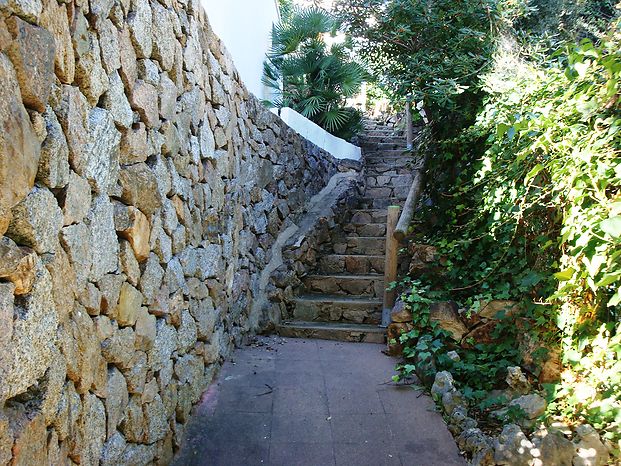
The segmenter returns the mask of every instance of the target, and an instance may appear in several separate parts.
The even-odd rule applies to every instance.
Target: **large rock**
[[[9,238],[4,237],[0,239],[0,278],[5,279],[13,283],[13,292],[17,295],[21,295],[30,292],[35,279],[35,271],[37,260],[37,256],[31,249],[24,247],[19,247]]]
[[[157,181],[154,174],[145,163],[140,163],[125,167],[119,172],[119,179],[122,189],[122,201],[129,205],[134,205],[146,215],[150,215],[161,206],[162,201],[157,188]]]
[[[13,38],[12,43],[6,51],[14,65],[18,80],[24,105],[40,112],[44,112],[47,104],[54,78],[54,66],[55,44],[54,38],[47,30],[30,24],[14,16],[9,19],[6,23]]]
[[[118,164],[119,156],[119,152],[120,134],[115,127],[113,119],[107,111],[96,106],[89,114],[89,141],[85,148],[86,154],[86,162],[83,173],[79,173],[87,178],[91,184],[93,190],[99,193],[106,193],[116,182],[119,168]]]
[[[609,451],[602,442],[598,433],[592,426],[585,424],[577,427],[575,431],[577,437],[576,452],[573,458],[573,466],[603,466],[607,464],[610,456]]]
[[[152,50],[152,11],[148,0],[131,0],[131,9],[127,17],[127,22],[131,32],[131,36],[138,58],[150,58]]]
[[[107,397],[105,401],[107,428],[107,439],[111,439],[117,432],[116,429],[123,419],[123,416],[129,401],[129,397],[127,388],[127,384],[123,375],[117,368],[111,367],[108,371]]]
[[[118,304],[114,312],[113,316],[121,326],[132,326],[136,324],[143,302],[143,295],[136,289],[128,283],[122,283]]]
[[[75,272],[76,284],[76,291],[81,292],[85,286],[91,272],[93,256],[92,247],[90,240],[90,232],[88,227],[83,222],[75,225],[71,225],[63,228],[61,234],[61,243],[63,248],[67,254]]]
[[[92,281],[97,281],[103,277],[106,273],[115,272],[118,268],[119,245],[114,224],[114,208],[108,197],[104,195],[95,199],[88,217],[87,221],[90,227],[90,242],[92,249],[92,265],[89,277]]]
[[[440,398],[446,393],[450,392],[455,391],[454,380],[450,372],[446,371],[443,371],[436,373],[435,378],[431,390],[431,394],[436,396]]]
[[[406,304],[401,300],[396,303],[391,312],[391,321],[397,323],[412,323],[412,313],[410,309],[406,305]]]
[[[3,2],[3,7],[9,6],[10,11],[14,11],[16,15],[29,21],[35,22],[39,17],[41,13],[42,9],[42,0],[10,0],[7,2]]]
[[[152,54],[154,59],[158,60],[162,68],[167,71],[173,68],[174,60],[174,53],[176,40],[173,28],[173,20],[171,11],[157,3],[152,5],[153,21],[152,25],[154,41]]]
[[[77,421],[78,435],[74,441],[72,447],[72,457],[78,460],[79,464],[90,465],[97,465],[101,456],[106,437],[106,427],[105,408],[102,402],[93,394],[87,393],[84,397],[82,413]]]
[[[140,116],[142,121],[150,128],[157,128],[159,124],[158,93],[155,86],[142,80],[137,80],[134,84],[130,97],[131,106]]]
[[[147,143],[147,133],[145,124],[141,122],[123,132],[120,145],[120,163],[126,165],[138,163],[146,161],[149,154]]]
[[[46,125],[47,135],[42,145],[38,171],[36,179],[50,188],[62,188],[68,184],[70,175],[70,171],[68,159],[69,156],[68,145],[60,124],[55,114],[49,106],[44,115]]]
[[[125,94],[124,85],[118,72],[116,70],[110,74],[109,81],[109,87],[103,99],[103,107],[109,111],[115,123],[119,126],[125,128],[129,128],[133,122],[133,112]]]
[[[4,217],[7,210],[19,203],[30,191],[34,184],[40,156],[40,146],[38,142],[28,115],[22,103],[14,69],[9,59],[4,55],[0,53],[0,126],[2,130],[0,134],[0,216]]]
[[[545,428],[541,428],[533,434],[532,441],[535,446],[540,452],[539,458],[544,466],[545,465],[572,466],[573,459],[575,452],[575,447],[570,440],[566,439],[560,431]]]
[[[53,347],[56,341],[58,319],[53,299],[52,286],[52,281],[49,273],[41,263],[37,263],[35,280],[31,292],[15,302],[15,319],[13,323],[13,334],[11,342],[12,354],[10,368],[0,387],[0,400],[4,400],[24,392],[42,378],[50,366],[53,355]]]
[[[154,301],[156,293],[160,290],[163,278],[165,273],[162,267],[160,266],[158,257],[152,253],[145,265],[143,273],[140,282],[140,289],[145,297],[145,303],[150,304]]]
[[[507,368],[507,376],[505,380],[507,384],[514,392],[519,394],[524,395],[530,392],[531,388],[530,383],[525,375],[519,366],[511,366]]]
[[[101,52],[98,39],[95,33],[89,30],[88,21],[81,11],[77,10],[74,20],[72,38],[76,59],[76,67],[75,80],[78,84],[92,106],[97,105],[99,99],[108,87],[108,78],[101,62]]]
[[[525,434],[521,431],[520,427],[514,424],[509,424],[504,427],[501,433],[494,442],[494,459],[498,465],[523,466],[531,466],[535,458],[534,453],[539,454],[532,442],[528,440]]]
[[[460,318],[456,303],[452,302],[438,302],[430,304],[430,318],[431,322],[436,322],[440,328],[450,333],[453,338],[459,342],[468,331],[468,329]]]
[[[146,216],[137,208],[132,206],[115,205],[115,226],[119,236],[128,240],[132,246],[136,258],[140,263],[149,258],[150,248],[150,225]]]
[[[518,302],[507,300],[492,300],[488,302],[484,301],[480,301],[480,310],[478,314],[480,317],[490,319],[497,319],[503,316],[507,317],[512,316],[520,312],[520,307]]]
[[[66,5],[51,1],[46,1],[40,19],[41,26],[48,30],[54,36],[55,49],[54,62],[56,75],[63,84],[70,84],[73,82],[75,73],[75,59],[68,20],[67,9]]]
[[[86,166],[88,153],[85,149],[89,139],[89,105],[86,98],[77,87],[66,85],[63,86],[59,105],[55,106],[55,110],[64,132],[69,148],[69,161],[71,166],[76,173],[82,174]]]
[[[13,216],[6,234],[20,244],[28,246],[41,254],[54,252],[58,243],[58,235],[63,223],[62,213],[54,196],[49,190],[35,187],[25,199],[13,208]]]

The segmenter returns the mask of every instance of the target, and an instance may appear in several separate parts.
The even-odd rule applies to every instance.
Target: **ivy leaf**
[[[573,276],[575,272],[575,269],[571,268],[569,268],[565,270],[560,272],[555,273],[554,276],[557,280],[562,281],[566,281],[570,280]]]
[[[621,278],[621,272],[616,272],[618,273],[606,274],[605,274],[603,278],[598,282],[595,284],[599,287],[603,287],[609,285],[613,283]]]
[[[608,234],[614,238],[618,238],[621,237],[621,216],[616,216],[607,219],[600,222],[600,227],[604,232]]]

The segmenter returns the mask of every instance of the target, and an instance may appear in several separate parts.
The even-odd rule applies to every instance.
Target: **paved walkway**
[[[409,466],[443,466],[464,465],[453,440],[430,398],[415,391],[410,387],[391,386],[390,380],[396,360],[381,353],[383,345],[269,337],[260,339],[259,344],[237,350],[233,362],[226,362],[218,379],[204,395],[188,427],[185,443],[174,462],[176,466],[202,465],[207,466],[250,466],[254,465],[313,466],[335,465],[358,466],[400,465]]]

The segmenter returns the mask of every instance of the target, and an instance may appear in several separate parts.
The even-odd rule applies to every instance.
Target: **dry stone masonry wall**
[[[167,464],[180,441],[191,410],[231,347],[269,322],[270,301],[261,296],[260,275],[272,258],[276,239],[300,218],[309,199],[323,188],[338,168],[334,159],[294,133],[247,93],[220,41],[213,34],[199,5],[193,0],[0,0],[0,464],[59,465]]]

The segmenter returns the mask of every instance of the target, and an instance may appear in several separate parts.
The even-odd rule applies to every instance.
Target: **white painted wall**
[[[270,99],[271,95],[268,90],[261,82],[265,55],[271,47],[270,35],[273,23],[277,22],[279,17],[278,9],[276,0],[201,0],[202,5],[206,12],[212,27],[217,36],[222,40],[233,59],[237,69],[248,90],[261,99]]]
[[[354,145],[329,133],[291,108],[282,108],[280,111],[280,116],[287,125],[304,137],[316,145],[320,147],[339,159],[344,159],[361,160],[361,151],[360,147]],[[278,113],[278,109],[273,109],[273,113]]]

